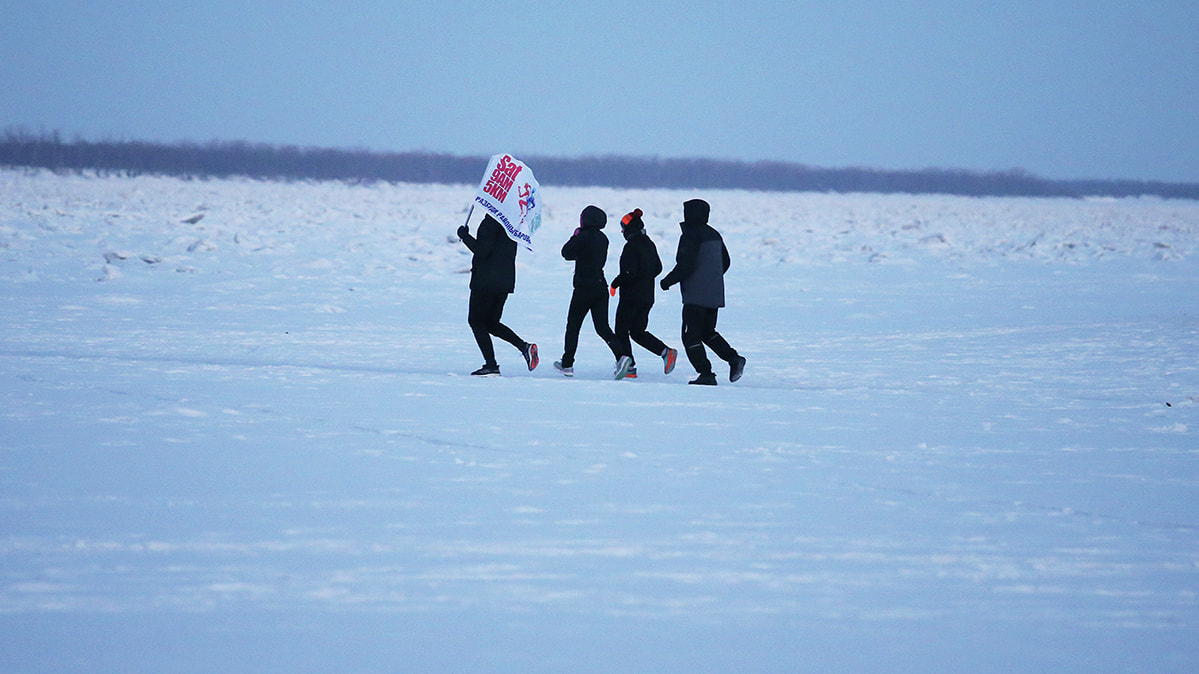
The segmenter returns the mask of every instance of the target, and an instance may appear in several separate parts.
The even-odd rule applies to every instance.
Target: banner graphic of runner
[[[508,236],[531,252],[533,248],[531,237],[541,225],[541,204],[539,185],[532,172],[527,166],[509,154],[498,154],[491,157],[489,163],[474,200],[503,225]]]

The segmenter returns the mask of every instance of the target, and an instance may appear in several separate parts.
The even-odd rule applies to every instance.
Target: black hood
[[[701,199],[693,199],[683,203],[684,219],[680,224],[697,225],[707,224],[710,213],[710,205],[705,201]]]
[[[606,224],[606,213],[598,207],[593,205],[588,205],[582,212],[580,218],[580,226],[583,228],[589,228],[602,229]]]

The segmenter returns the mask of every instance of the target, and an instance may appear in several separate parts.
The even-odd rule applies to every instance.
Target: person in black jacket
[[[717,381],[705,350],[705,345],[730,365],[730,381],[735,382],[742,377],[746,361],[716,330],[718,309],[725,305],[723,276],[730,266],[730,257],[720,234],[708,224],[710,205],[699,198],[684,202],[684,220],[680,223],[681,231],[674,269],[663,278],[660,284],[664,291],[677,283],[681,284],[682,306],[682,341],[686,354],[699,376],[689,384],[716,385]]]
[[[632,340],[663,359],[665,373],[670,374],[676,364],[677,350],[670,348],[647,330],[650,311],[655,301],[654,280],[663,269],[657,249],[645,230],[642,218],[643,212],[639,208],[622,217],[622,233],[626,241],[620,257],[620,273],[611,283],[612,295],[619,287],[620,295],[615,318],[615,339],[619,356],[615,379],[637,378],[635,359],[632,354]]]
[[[503,310],[508,297],[515,290],[515,261],[517,250],[517,243],[509,237],[499,222],[488,213],[478,227],[477,237],[471,237],[467,225],[463,225],[456,231],[459,237],[473,254],[472,260],[468,322],[485,361],[483,367],[473,372],[474,376],[492,376],[500,374],[491,337],[493,335],[508,342],[520,350],[531,372],[538,364],[537,345],[523,340],[512,330],[501,322]]]
[[[587,314],[591,314],[596,333],[603,339],[617,357],[613,333],[608,322],[609,292],[603,269],[607,259],[608,239],[601,229],[606,225],[606,215],[603,210],[590,204],[580,213],[580,225],[562,248],[562,255],[566,260],[575,262],[572,295],[568,310],[563,358],[554,363],[554,368],[566,376],[573,376],[573,367],[581,326]]]

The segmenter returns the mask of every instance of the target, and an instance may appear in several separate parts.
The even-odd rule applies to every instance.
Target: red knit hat
[[[644,228],[644,224],[641,218],[643,214],[642,210],[637,208],[624,216],[621,221],[622,229],[635,231]]]

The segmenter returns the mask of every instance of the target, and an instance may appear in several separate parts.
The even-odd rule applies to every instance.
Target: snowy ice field
[[[475,187],[107,177],[1,170],[0,187],[0,672],[386,672],[1197,671],[1199,662],[1199,202],[1152,199],[1077,200],[544,188],[545,220],[532,255],[523,252],[505,322],[540,347],[543,365],[530,374],[515,349],[496,342],[503,378],[468,377],[482,362],[465,321],[469,255],[456,236]],[[561,378],[549,364],[560,355],[572,267],[557,254],[588,203],[609,212],[609,279],[622,242],[615,220],[639,206],[669,267],[684,199],[705,197],[734,259],[719,329],[749,359],[744,379],[713,388],[688,386],[688,362],[666,377],[651,354],[638,350],[640,380],[611,381],[611,355],[585,324],[574,379]],[[680,306],[677,291],[660,292],[650,329],[677,348]]]

